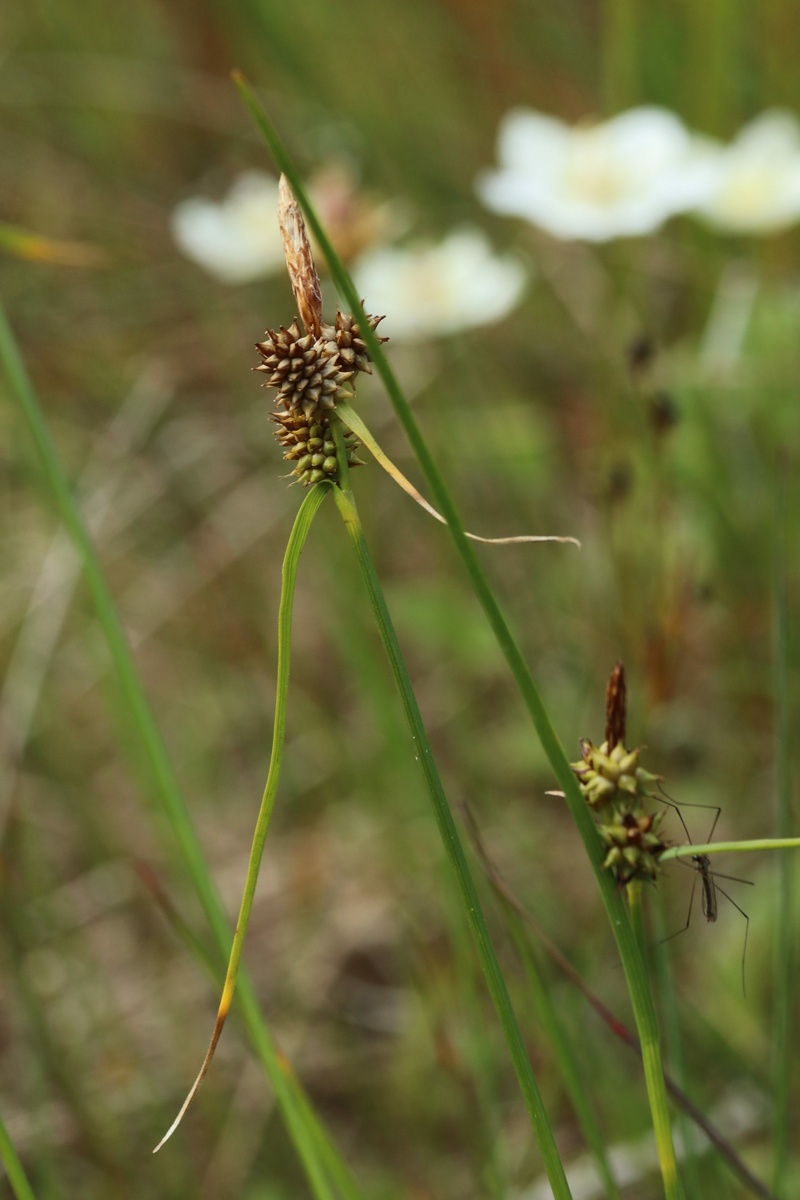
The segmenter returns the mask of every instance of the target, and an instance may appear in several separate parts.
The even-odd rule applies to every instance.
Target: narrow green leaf
[[[273,739],[268,773],[251,846],[245,885],[216,1019],[209,1045],[198,1074],[176,1117],[152,1153],[159,1151],[176,1130],[197,1093],[211,1063],[232,1003],[238,976],[242,952],[251,913],[266,837],[279,783],[285,736],[291,645],[292,610],[300,554],[314,518],[326,495],[327,488],[316,486],[308,492],[297,514],[284,556],[278,626],[278,657]]]

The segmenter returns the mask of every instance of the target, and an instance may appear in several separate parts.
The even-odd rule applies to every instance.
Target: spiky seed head
[[[371,374],[370,358],[366,344],[363,340],[358,325],[351,313],[343,313],[338,308],[334,325],[323,323],[321,328],[322,336],[328,338],[336,347],[344,367],[355,372],[363,372]],[[384,318],[367,314],[367,322],[374,332],[378,325]],[[378,335],[378,342],[383,343],[390,339]]]
[[[652,784],[658,782],[660,777],[652,774],[639,766],[640,748],[628,750],[620,740],[611,748],[606,740],[597,748],[587,739],[581,739],[582,758],[571,764],[587,802],[593,809],[601,809],[612,803],[622,802],[629,807],[632,799],[640,801],[649,795]]]
[[[270,419],[278,425],[275,435],[284,452],[284,459],[294,464],[291,475],[305,487],[326,478],[337,483],[339,472],[335,445],[328,415],[324,413],[319,413],[310,418],[301,412],[295,413],[273,413]],[[364,465],[355,453],[359,443],[353,433],[345,432],[345,444],[348,454],[348,462],[351,467]]]
[[[657,878],[660,857],[669,845],[661,836],[659,830],[662,814],[649,814],[631,811],[619,811],[614,813],[610,822],[599,825],[599,831],[607,850],[604,866],[612,871],[620,884],[626,884],[635,879],[650,882]]]
[[[336,346],[322,336],[315,338],[310,334],[302,335],[296,318],[288,329],[282,326],[278,331],[267,330],[264,340],[255,344],[263,360],[256,370],[268,374],[264,386],[275,388],[277,392],[276,403],[291,412],[301,412],[310,419],[321,410],[333,408],[337,399],[350,398],[351,392],[346,386],[355,372],[342,366]]]

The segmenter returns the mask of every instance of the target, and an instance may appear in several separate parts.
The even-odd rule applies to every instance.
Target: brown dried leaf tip
[[[322,298],[320,284],[302,214],[285,176],[281,175],[279,185],[278,217],[289,277],[303,325],[308,333],[319,336],[322,316]]]
[[[267,330],[264,340],[256,344],[263,361],[256,369],[269,375],[263,386],[276,388],[278,411],[271,417],[280,427],[275,436],[284,448],[284,458],[295,463],[292,473],[305,487],[326,478],[335,481],[339,476],[329,417],[339,399],[351,399],[356,375],[361,372],[371,373],[368,351],[353,316],[337,310],[334,324],[323,323],[321,291],[302,215],[287,181],[282,175],[279,193],[279,220],[289,276],[305,331],[301,331],[296,317],[288,328],[281,326],[278,331]],[[355,455],[357,440],[349,433],[346,438],[351,466],[362,465]],[[382,316],[367,316],[371,329],[376,330]]]

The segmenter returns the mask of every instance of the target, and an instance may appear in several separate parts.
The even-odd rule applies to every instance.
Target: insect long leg
[[[745,979],[745,967],[746,953],[749,930],[749,915],[734,901],[730,895],[717,885],[719,891],[737,910],[743,917],[746,922],[745,936],[744,941],[742,959],[742,977],[743,995],[746,996]],[[752,885],[753,881],[743,880],[737,880],[737,882],[749,883]],[[736,877],[720,876],[727,879]]]
[[[706,839],[707,843],[711,841],[721,812],[720,806],[710,805],[688,802],[679,803],[670,796],[659,782],[658,786],[660,795],[651,794],[653,799],[674,809],[683,827],[688,842],[692,843],[692,839],[680,808],[687,807],[700,808],[716,812],[709,834]]]
[[[662,944],[668,941],[682,933],[687,931],[690,926],[693,902],[697,881],[697,874],[692,881],[692,887],[690,897],[690,901],[685,925],[661,940]]]

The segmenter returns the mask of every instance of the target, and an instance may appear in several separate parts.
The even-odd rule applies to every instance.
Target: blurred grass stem
[[[16,1200],[37,1200],[3,1121],[0,1116],[0,1158],[5,1168],[8,1180]]]
[[[794,1008],[793,985],[795,970],[795,940],[793,926],[793,897],[792,874],[788,859],[782,856],[779,863],[777,909],[775,916],[774,960],[776,977],[773,1016],[773,1085],[774,1105],[773,1128],[773,1191],[783,1193],[789,1150],[791,1107],[790,1103],[792,1055],[791,1045],[792,1013]],[[781,838],[788,838],[793,826],[791,786],[791,741],[789,668],[790,656],[789,617],[786,570],[786,468],[779,462],[775,522],[774,579],[773,688],[776,735],[776,830]]]

